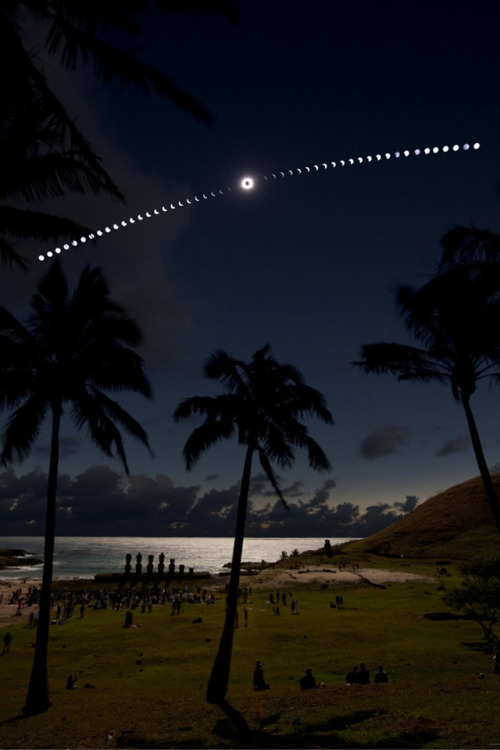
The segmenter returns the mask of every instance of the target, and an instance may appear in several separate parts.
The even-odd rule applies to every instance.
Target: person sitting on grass
[[[354,664],[351,670],[350,670],[346,676],[346,684],[352,685],[355,684],[359,684],[360,680],[359,679],[359,674],[358,667]]]
[[[253,685],[255,691],[261,691],[266,690],[270,688],[269,684],[265,682],[263,670],[263,663],[257,660],[255,669],[253,675]]]
[[[361,662],[360,667],[360,669],[358,673],[358,680],[360,684],[369,684],[370,682],[370,673],[363,662]]]
[[[374,680],[375,683],[387,683],[388,681],[388,677],[386,673],[383,669],[382,665],[378,667],[378,671],[375,675]]]
[[[301,689],[304,690],[316,688],[316,681],[312,673],[312,669],[308,668],[305,674],[299,681]]]

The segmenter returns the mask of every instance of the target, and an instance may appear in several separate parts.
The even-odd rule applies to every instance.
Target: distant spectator
[[[358,673],[359,679],[359,683],[362,684],[369,684],[370,682],[370,673],[363,662],[361,662],[360,667],[360,669]]]
[[[500,651],[498,650],[494,653],[493,658],[493,673],[496,674],[500,674]]]
[[[386,673],[383,669],[382,665],[378,667],[378,671],[375,675],[374,680],[375,683],[387,683],[388,681],[388,677]]]
[[[67,678],[66,687],[67,690],[75,689],[77,686],[76,684],[77,680],[77,676],[75,673],[71,673]]]
[[[305,674],[299,681],[301,689],[304,690],[316,688],[316,681],[312,673],[312,669],[308,668]]]
[[[257,661],[253,674],[253,685],[255,691],[261,691],[269,689],[271,687],[265,681],[262,662]]]
[[[12,638],[11,634],[12,633],[8,632],[4,635],[3,641],[4,647],[3,646],[2,656],[10,651],[10,646]]]
[[[360,680],[359,679],[359,673],[358,668],[355,664],[346,676],[346,683],[351,685],[355,684],[359,684]]]

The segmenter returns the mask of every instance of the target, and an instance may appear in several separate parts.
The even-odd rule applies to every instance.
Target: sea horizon
[[[158,568],[159,554],[164,554],[166,567],[172,558],[176,565],[184,565],[186,570],[192,568],[196,571],[202,571],[217,574],[226,567],[232,557],[233,537],[186,536],[182,537],[126,536],[61,536],[56,536],[54,558],[54,578],[93,578],[96,574],[124,572],[127,553],[132,556],[131,564],[134,571],[137,553],[141,555],[142,566],[145,571],[149,556],[153,555],[154,571]],[[321,548],[328,537],[246,537],[243,549],[243,562],[277,562],[283,554],[290,555],[296,550],[300,553],[308,550]],[[13,536],[0,536],[0,548],[23,549],[30,557],[43,558],[44,536]],[[0,570],[0,579],[41,578],[43,565],[20,565],[15,568]],[[353,540],[349,538],[329,537],[332,545]]]

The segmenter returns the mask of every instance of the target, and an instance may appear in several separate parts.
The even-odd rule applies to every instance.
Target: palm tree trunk
[[[61,403],[52,406],[52,417],[51,448],[47,492],[47,499],[44,554],[44,564],[39,609],[39,615],[34,656],[29,686],[25,705],[22,712],[26,715],[34,715],[46,711],[52,705],[49,696],[47,661],[49,634],[51,617],[50,606],[55,534],[56,501],[59,453],[59,430],[62,412]]]
[[[500,505],[486,461],[481,442],[472,411],[470,407],[469,398],[462,394],[461,400],[465,411],[471,438],[476,459],[482,480],[487,500],[490,506],[498,530],[500,533]]]
[[[218,650],[207,687],[206,696],[207,702],[221,705],[225,699],[230,672],[233,640],[236,618],[240,571],[244,538],[246,514],[247,510],[253,452],[253,448],[248,446],[246,455],[239,496],[237,516],[229,585],[228,589],[225,619]]]

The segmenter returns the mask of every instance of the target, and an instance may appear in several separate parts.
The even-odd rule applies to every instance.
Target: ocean
[[[154,555],[154,570],[157,566],[159,553],[165,554],[165,567],[173,557],[177,566],[183,564],[187,571],[190,567],[197,571],[207,571],[216,575],[231,560],[233,538],[176,537],[56,537],[54,564],[54,578],[92,578],[99,573],[120,573],[124,571],[126,553],[132,554],[132,567],[134,571],[137,553],[142,554],[142,564],[145,571],[149,555]],[[242,561],[259,562],[274,562],[280,559],[283,551],[289,554],[296,550],[302,552],[323,547],[324,538],[245,538]],[[25,550],[37,558],[43,557],[43,537],[23,536],[0,537],[0,548],[13,548]],[[26,577],[41,578],[42,566],[21,566],[14,570],[0,570],[0,578],[6,580]],[[331,545],[349,541],[345,538],[330,538]]]

